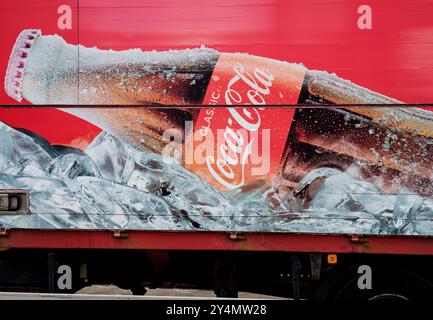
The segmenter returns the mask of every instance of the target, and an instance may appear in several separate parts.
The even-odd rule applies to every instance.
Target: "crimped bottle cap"
[[[22,82],[24,74],[24,69],[31,50],[34,43],[37,38],[41,35],[41,31],[36,29],[26,29],[21,32],[17,38],[13,48],[10,56],[5,78],[5,90],[8,95],[14,99],[20,102],[23,98],[22,91]]]

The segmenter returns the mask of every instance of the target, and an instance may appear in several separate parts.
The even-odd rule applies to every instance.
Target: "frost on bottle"
[[[336,160],[349,158],[369,161],[378,167],[390,167],[397,172],[406,170],[404,164],[382,160],[396,155],[378,150],[381,160],[371,157],[371,148],[387,137],[385,133],[373,141],[368,130],[361,131],[355,126],[347,126],[346,136],[357,137],[359,153],[355,153],[329,141],[340,138],[341,132],[331,131],[332,127],[344,126],[351,116],[361,118],[365,127],[395,130],[401,137],[402,127],[410,135],[411,128],[424,128],[427,136],[432,131],[422,110],[418,109],[410,119],[396,122],[392,111],[405,116],[408,112],[399,109],[346,107],[342,109],[313,109],[308,111],[292,108],[266,108],[267,105],[379,104],[400,103],[395,100],[364,88],[323,71],[311,71],[300,65],[240,53],[222,53],[206,48],[152,52],[135,49],[122,51],[102,50],[67,44],[60,36],[42,36],[39,30],[25,30],[18,36],[8,67],[5,86],[8,94],[19,101],[23,98],[34,104],[79,105],[94,105],[94,108],[68,108],[63,110],[83,118],[129,143],[144,149],[160,152],[167,150],[167,146],[178,148],[185,166],[219,189],[231,190],[260,180],[290,188],[308,171],[315,168],[311,157],[318,157],[315,151],[303,156],[305,148],[322,148],[332,153]],[[181,143],[177,144],[166,137],[166,132],[174,129],[182,133]],[[103,105],[137,105],[129,108],[108,108]],[[245,106],[241,108],[220,108],[216,105]],[[185,130],[185,121],[192,122],[192,129]],[[193,105],[208,105],[208,108],[194,109]],[[338,121],[332,125],[322,117]],[[314,123],[308,121],[313,116]]]

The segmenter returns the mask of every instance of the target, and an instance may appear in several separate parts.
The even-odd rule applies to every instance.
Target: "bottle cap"
[[[26,29],[21,32],[17,38],[12,51],[9,61],[6,73],[5,80],[5,90],[8,95],[14,99],[20,102],[23,98],[22,93],[22,82],[24,74],[24,69],[31,50],[34,43],[37,37],[41,36],[41,31],[34,29]]]

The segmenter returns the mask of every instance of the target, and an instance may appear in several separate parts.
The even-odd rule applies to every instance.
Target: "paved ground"
[[[215,298],[214,292],[209,290],[183,289],[148,289],[147,287],[148,293],[147,291],[146,296],[164,297],[168,296],[183,297],[198,297]],[[95,285],[88,287],[84,288],[76,293],[89,294],[104,294],[127,295],[131,295],[131,291],[127,290],[120,289],[115,286],[108,286]],[[279,297],[242,292],[239,293],[239,298],[250,299],[270,299],[277,298]]]
[[[120,289],[115,286],[109,286],[95,285],[83,289],[74,294],[58,294],[36,293],[20,293],[0,292],[0,300],[8,299],[21,300],[25,299],[36,300],[46,299],[57,300],[73,300],[77,299],[100,300],[108,299],[123,300],[144,300],[177,299],[185,300],[192,299],[216,299],[213,291],[188,289],[148,289],[146,296],[133,296],[129,290]],[[248,299],[282,299],[280,298],[271,296],[240,292],[239,294],[239,298]]]

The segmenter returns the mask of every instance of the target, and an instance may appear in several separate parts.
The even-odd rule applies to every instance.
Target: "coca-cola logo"
[[[236,74],[229,82],[225,94],[225,101],[227,105],[238,105],[242,104],[261,105],[265,105],[265,100],[263,95],[270,95],[270,87],[272,86],[272,82],[274,78],[273,75],[259,68],[255,68],[252,76],[248,71],[247,72],[242,64],[239,64],[233,68]],[[244,84],[248,85],[251,89],[247,90],[247,95],[248,101],[245,103],[243,103],[242,94],[237,91],[236,92],[236,88],[232,88],[238,83],[243,88]],[[239,83],[240,79],[243,81]]]
[[[228,189],[234,189],[243,185],[245,180],[245,168],[253,146],[255,139],[251,138],[249,142],[246,135],[242,134],[241,129],[251,132],[256,131],[260,129],[261,121],[260,111],[264,109],[263,107],[259,108],[246,107],[244,108],[228,108],[231,116],[228,118],[225,130],[223,134],[223,143],[218,144],[216,159],[212,156],[207,156],[206,161],[207,167],[212,176],[221,184]],[[252,73],[248,72],[244,66],[240,63],[233,67],[235,74],[228,83],[224,95],[226,105],[265,105],[266,101],[265,97],[270,94],[270,88],[274,79],[272,74],[262,69],[256,67]],[[240,177],[235,174],[238,172],[242,175]]]

